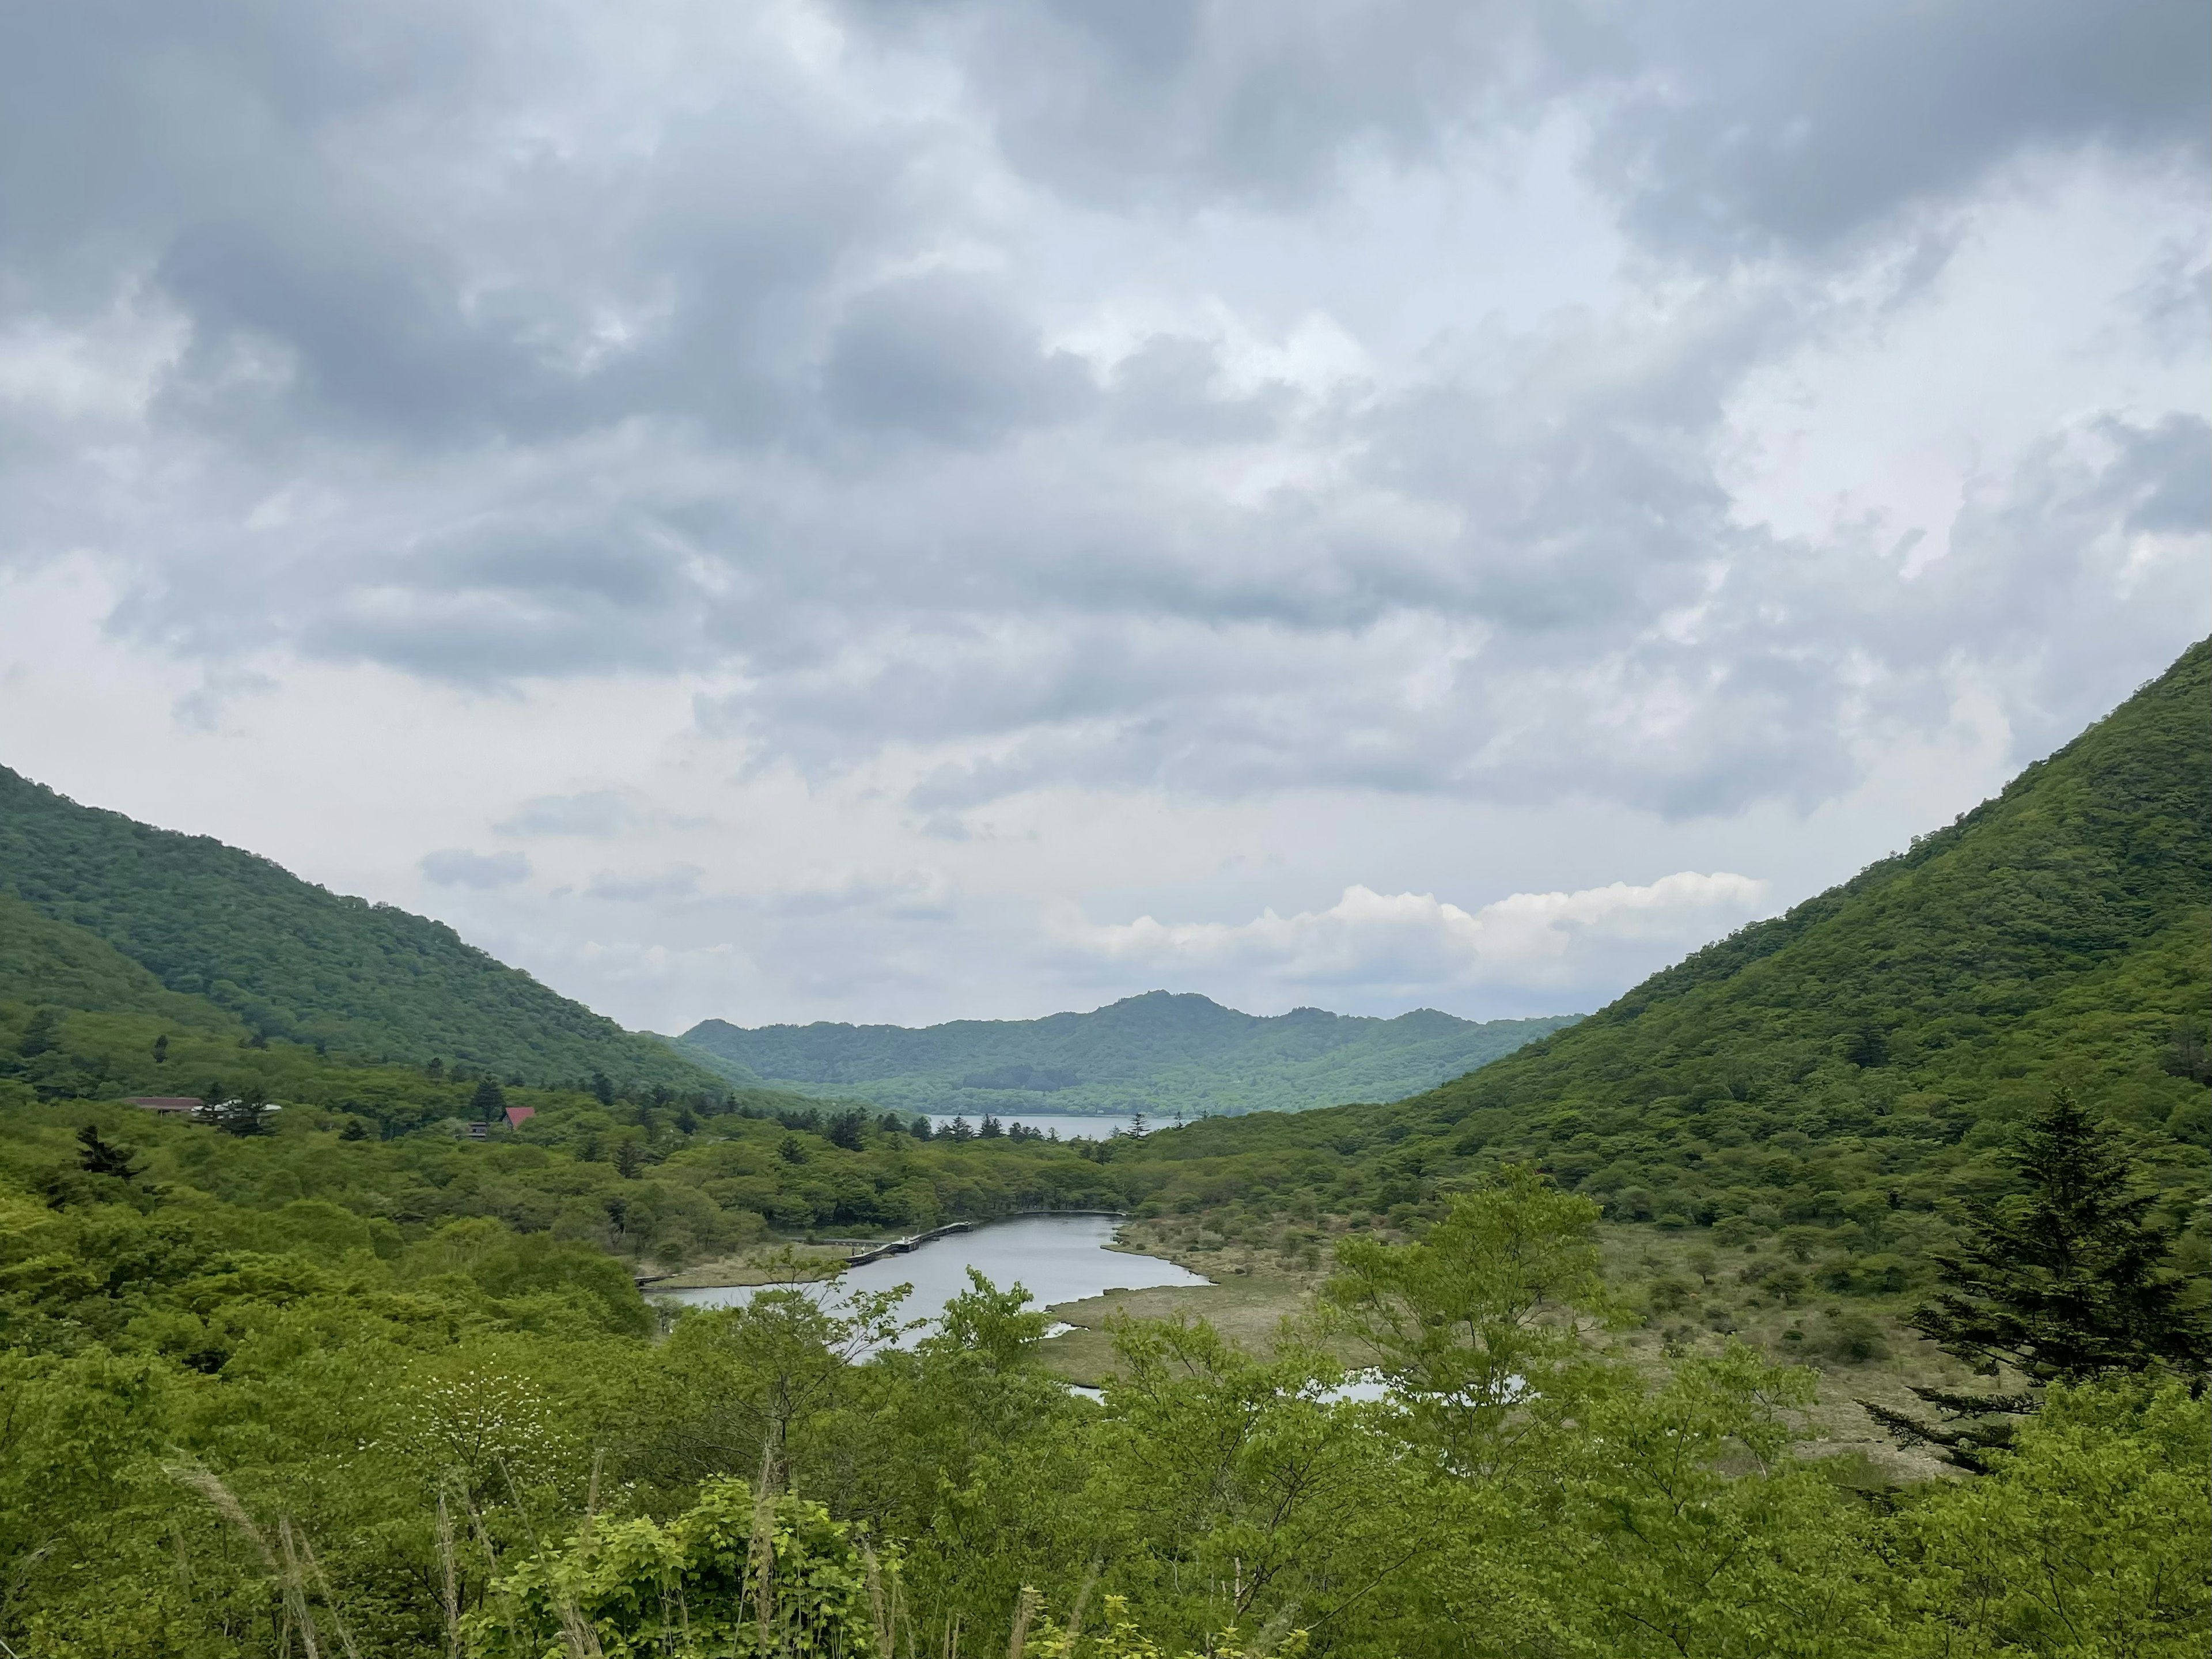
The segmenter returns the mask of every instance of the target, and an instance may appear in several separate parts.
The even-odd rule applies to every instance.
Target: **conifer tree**
[[[133,1181],[141,1171],[132,1166],[135,1148],[104,1140],[96,1124],[87,1123],[77,1131],[80,1166],[86,1173],[113,1176],[126,1182]]]
[[[1907,1322],[1985,1376],[2015,1374],[2026,1385],[2015,1392],[1972,1394],[1916,1387],[1914,1392],[1960,1426],[1936,1426],[1870,1404],[1869,1413],[1903,1440],[1939,1445],[1958,1466],[1980,1471],[1984,1449],[2009,1443],[2012,1417],[2036,1410],[2043,1386],[2160,1367],[2201,1382],[2212,1357],[2202,1316],[2183,1302],[2187,1282],[2166,1264],[2172,1236],[2148,1218],[2154,1197],[2134,1188],[2128,1166],[2069,1091],[2059,1090],[2020,1132],[2005,1158],[2021,1181],[2013,1194],[1967,1205],[1966,1228],[1956,1249],[1934,1254],[1942,1287]]]

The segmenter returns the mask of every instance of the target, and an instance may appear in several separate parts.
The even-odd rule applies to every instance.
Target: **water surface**
[[[1133,1115],[1079,1115],[1025,1112],[998,1115],[1002,1124],[1009,1127],[1018,1121],[1042,1133],[1050,1133],[1061,1140],[1096,1140],[1130,1131],[1135,1121]],[[942,1133],[959,1116],[973,1129],[980,1127],[983,1115],[977,1113],[946,1114],[926,1113],[933,1132]],[[1173,1118],[1164,1121],[1147,1115],[1144,1121],[1147,1131],[1173,1125]]]
[[[923,1244],[908,1255],[888,1256],[845,1273],[843,1284],[851,1290],[877,1291],[909,1282],[915,1288],[903,1310],[908,1318],[933,1318],[952,1297],[970,1289],[967,1268],[977,1267],[1000,1290],[1021,1284],[1039,1307],[1100,1295],[1110,1290],[1205,1285],[1212,1282],[1163,1259],[1109,1249],[1119,1221],[1111,1216],[1066,1215],[1028,1217],[984,1224]],[[743,1304],[761,1287],[733,1286],[667,1291],[653,1294],[686,1305],[715,1307]]]

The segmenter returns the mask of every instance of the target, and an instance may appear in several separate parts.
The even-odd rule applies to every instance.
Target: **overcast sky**
[[[1823,888],[1992,793],[2212,628],[2212,299],[2207,264],[2212,9],[2199,0],[1861,0],[1850,4],[1096,0],[1012,3],[85,0],[0,8],[0,761],[83,800],[255,848],[310,879],[421,910],[629,1024],[1031,1016],[1163,986],[1252,1009],[1507,1015],[1589,1009],[1691,947]]]

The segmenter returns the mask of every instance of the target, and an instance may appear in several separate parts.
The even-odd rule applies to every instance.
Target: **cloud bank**
[[[2211,14],[2200,4],[1943,0],[1813,10],[1704,0],[1665,4],[1177,0],[1109,6],[810,0],[735,9],[681,0],[562,7],[524,31],[484,0],[244,9],[209,0],[119,0],[0,19],[0,574],[20,595],[0,644],[29,676],[40,596],[99,594],[71,653],[1,703],[18,758],[159,817],[198,763],[155,778],[162,742],[223,747],[318,687],[303,735],[345,725],[363,688],[420,717],[360,786],[425,803],[393,842],[343,848],[299,830],[300,859],[395,897],[433,900],[557,973],[624,954],[759,965],[670,997],[744,995],[851,1011],[841,997],[960,998],[969,958],[1028,964],[1043,907],[1217,915],[1349,886],[1463,892],[1478,863],[1504,892],[1651,880],[1652,837],[1758,823],[1782,896],[1884,848],[1870,808],[1904,756],[1969,747],[1978,787],[2076,730],[2209,626]],[[888,900],[860,934],[785,933],[795,870],[944,868],[928,906]],[[45,758],[33,701],[82,697],[85,676],[144,685],[179,735],[149,738],[122,717]],[[1213,876],[1248,831],[1319,802],[1353,840],[1279,836],[1279,894]],[[537,769],[481,765],[434,800],[416,781],[500,742]],[[439,860],[501,836],[531,847],[528,875]],[[742,898],[696,948],[669,931],[676,906]],[[1144,854],[1108,872],[1087,836],[1097,822]],[[973,995],[1029,995],[1032,969],[1008,966]],[[514,737],[514,708],[557,724],[558,744]],[[1713,867],[1722,854],[1680,840],[1666,867]]]
[[[1516,893],[1470,911],[1426,893],[1382,894],[1353,884],[1329,908],[1281,916],[1270,908],[1246,923],[1160,923],[1147,915],[1127,923],[1091,924],[1070,906],[1048,918],[1052,937],[1073,957],[1196,983],[1228,975],[1323,993],[1346,987],[1441,989],[1459,998],[1505,988],[1559,998],[1589,998],[1595,987],[1615,982],[1625,964],[1692,949],[1762,914],[1768,884],[1734,873],[1681,872],[1641,886],[1620,883],[1574,892]]]

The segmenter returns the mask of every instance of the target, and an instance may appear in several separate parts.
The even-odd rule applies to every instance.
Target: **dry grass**
[[[683,1270],[651,1285],[653,1291],[754,1285],[803,1282],[817,1271],[843,1264],[851,1253],[848,1246],[780,1242],[758,1244],[729,1256]]]
[[[1194,1225],[1139,1220],[1127,1224],[1118,1233],[1115,1248],[1165,1259],[1216,1281],[1209,1285],[1116,1291],[1049,1308],[1052,1317],[1077,1328],[1043,1344],[1046,1364],[1057,1376],[1094,1387],[1115,1371],[1112,1340],[1104,1328],[1116,1314],[1137,1319],[1201,1318],[1248,1349],[1269,1352],[1285,1318],[1298,1318],[1311,1310],[1314,1291],[1326,1275],[1322,1270],[1286,1263],[1273,1249],[1221,1240]]]
[[[1607,1225],[1600,1232],[1608,1281],[1639,1313],[1598,1338],[1631,1361],[1656,1374],[1688,1353],[1717,1352],[1730,1334],[1777,1358],[1808,1364],[1816,1376],[1817,1399],[1808,1416],[1802,1455],[1863,1459],[1870,1477],[1911,1481],[1945,1472],[1926,1449],[1901,1449],[1878,1429],[1858,1403],[1863,1399],[1896,1409],[1919,1410],[1911,1385],[1960,1387],[1971,1382],[1968,1371],[1900,1324],[1915,1296],[1910,1293],[1881,1301],[1833,1297],[1817,1291],[1786,1304],[1746,1279],[1746,1270],[1774,1255],[1772,1240],[1749,1249],[1717,1248],[1703,1230],[1671,1233],[1647,1226]],[[1116,1291],[1051,1308],[1053,1317],[1076,1328],[1043,1345],[1048,1367],[1072,1382],[1096,1387],[1115,1370],[1107,1322],[1117,1314],[1140,1319],[1204,1318],[1235,1341],[1263,1353],[1270,1350],[1283,1320],[1307,1315],[1327,1274],[1328,1245],[1341,1229],[1299,1228],[1263,1243],[1224,1237],[1191,1218],[1131,1222],[1118,1236],[1117,1248],[1164,1258],[1217,1281],[1206,1285]],[[1863,1314],[1878,1327],[1881,1353],[1857,1362],[1840,1356],[1832,1340],[1838,1315]],[[1692,1292],[1681,1306],[1663,1310],[1668,1285]]]

